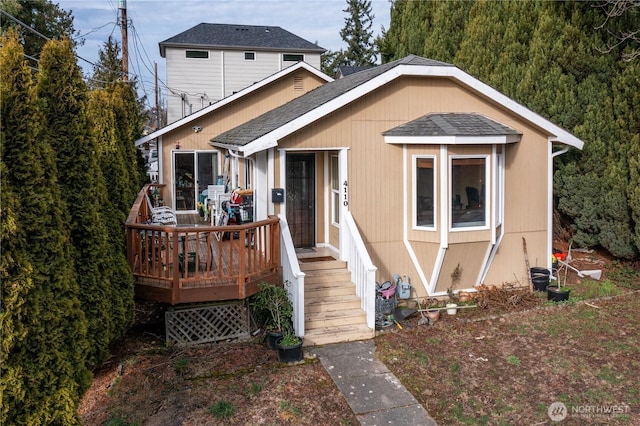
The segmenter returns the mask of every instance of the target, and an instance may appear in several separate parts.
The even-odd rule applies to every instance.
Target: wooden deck
[[[137,297],[173,305],[187,303],[240,300],[250,297],[258,291],[258,284],[263,281],[275,283],[279,281],[280,274],[279,259],[279,220],[276,216],[263,221],[220,227],[212,227],[197,215],[183,214],[177,215],[178,225],[153,225],[145,223],[149,210],[142,190],[131,211],[126,225],[128,261],[135,278],[135,292]]]

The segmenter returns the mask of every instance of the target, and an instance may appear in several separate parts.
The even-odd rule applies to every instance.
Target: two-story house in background
[[[166,83],[168,87],[167,121],[171,123],[202,109],[294,64],[303,61],[319,70],[321,62],[320,55],[327,50],[279,27],[201,23],[164,41],[159,43],[160,53],[166,60]]]

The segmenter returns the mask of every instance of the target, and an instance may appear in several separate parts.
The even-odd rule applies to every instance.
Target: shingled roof
[[[383,136],[408,137],[435,136],[493,136],[520,135],[521,133],[511,128],[480,114],[474,113],[431,113],[389,130],[383,132]]]
[[[203,48],[269,50],[281,51],[322,53],[327,50],[279,27],[273,26],[261,26],[222,24],[201,23],[185,31],[159,43],[161,57],[165,57],[165,48],[170,47],[182,47]]]
[[[411,55],[399,60],[367,69],[323,85],[283,105],[241,125],[211,139],[213,143],[230,146],[243,146],[307,113],[320,106],[350,91],[400,65],[438,66],[453,67],[453,65]]]
[[[328,83],[258,117],[209,140],[213,146],[242,151],[245,156],[277,145],[278,140],[361,97],[403,75],[409,76],[436,77],[452,79],[541,128],[550,134],[549,141],[565,144],[582,149],[584,142],[568,132],[453,65],[412,55],[399,60],[367,69]],[[483,137],[499,136],[503,144],[518,140],[520,134],[504,126],[498,130],[505,133],[498,135],[487,135]],[[495,127],[485,122],[475,123],[486,131],[498,131]],[[464,138],[468,135],[453,135],[455,139]],[[459,131],[463,126],[463,122],[458,122]],[[469,115],[460,118],[470,119]]]

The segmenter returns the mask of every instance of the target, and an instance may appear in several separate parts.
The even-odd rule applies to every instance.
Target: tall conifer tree
[[[86,112],[87,90],[76,62],[72,45],[68,39],[60,41],[51,41],[46,44],[42,53],[38,78],[38,95],[45,105],[44,110],[47,126],[44,135],[54,149],[58,172],[58,181],[63,198],[66,202],[72,241],[74,263],[81,291],[79,295],[87,322],[90,347],[88,359],[91,366],[99,365],[108,355],[108,346],[114,334],[114,326],[110,313],[111,302],[115,296],[110,280],[111,274],[109,261],[108,233],[102,213],[102,203],[106,198],[104,181],[96,157],[96,145],[90,134]]]
[[[3,192],[7,188],[8,200],[3,199],[3,226],[14,226],[3,230],[3,244],[3,266],[14,267],[2,273],[16,272],[7,288],[3,279],[3,303],[11,302],[12,330],[2,329],[13,335],[3,337],[3,359],[0,377],[0,389],[2,393],[2,413],[0,424],[58,424],[65,425],[78,423],[77,406],[81,393],[89,386],[90,374],[85,365],[85,357],[88,348],[84,318],[78,298],[79,289],[72,266],[69,239],[64,213],[65,209],[57,182],[57,170],[54,153],[43,136],[45,121],[39,107],[31,72],[22,58],[24,53],[15,34],[1,39],[0,57],[2,159],[6,172],[3,171]]]

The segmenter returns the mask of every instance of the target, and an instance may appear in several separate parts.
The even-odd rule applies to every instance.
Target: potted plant
[[[303,339],[297,336],[290,329],[285,332],[283,336],[277,340],[276,345],[278,356],[280,362],[297,362],[302,360],[303,356],[302,346],[303,344]]]
[[[570,289],[564,284],[561,285],[558,280],[552,280],[547,287],[547,299],[556,302],[567,301],[569,298]]]
[[[276,349],[276,341],[284,336],[285,332],[290,329],[293,312],[293,308],[290,301],[285,287],[265,282],[258,284],[259,291],[252,297],[251,307],[255,309],[258,316],[265,325],[266,331],[266,339],[271,349]]]

